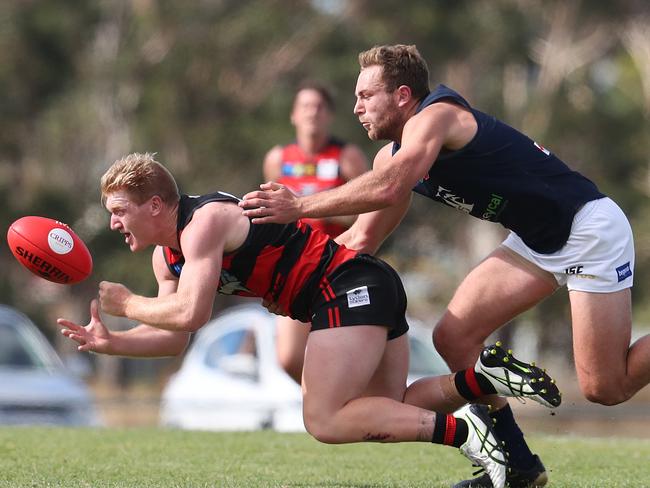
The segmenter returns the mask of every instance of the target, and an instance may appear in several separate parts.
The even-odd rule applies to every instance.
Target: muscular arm
[[[114,355],[136,357],[155,357],[174,356],[183,352],[187,346],[190,336],[190,332],[162,330],[143,323],[129,330],[111,332],[110,348],[104,353]],[[152,264],[158,285],[158,297],[168,296],[176,292],[178,281],[171,273],[164,262],[162,251],[160,247],[156,247],[152,257]]]
[[[381,159],[385,164],[377,165],[377,157],[371,170],[337,188],[299,198],[291,198],[279,187],[265,187],[273,190],[268,192],[258,191],[247,194],[240,205],[252,209],[246,211],[245,216],[254,217],[254,223],[283,223],[290,222],[302,217],[320,218],[335,215],[349,215],[366,213],[402,203],[413,187],[428,171],[437,158],[441,148],[451,142],[455,145],[459,133],[458,106],[438,102],[410,118],[405,125],[403,130],[400,150],[393,156],[386,156],[387,146],[381,150]]]
[[[111,331],[103,323],[99,313],[98,299],[91,302],[90,309],[90,321],[85,327],[63,318],[58,319],[57,323],[62,327],[61,331],[63,335],[77,342],[79,351],[90,351],[103,354],[132,357],[156,357],[173,356],[181,354],[187,346],[190,334],[186,332],[171,331],[163,330],[142,324],[125,331]],[[158,296],[163,297],[175,293],[178,283],[175,277],[169,272],[164,264],[161,249],[156,247],[152,260],[156,277],[159,287]]]
[[[357,250],[362,253],[375,254],[378,250],[384,241],[400,223],[408,209],[412,198],[410,193],[404,200],[390,207],[372,212],[361,214],[350,228],[335,239],[338,243],[342,244],[351,249]]]
[[[175,292],[167,295],[154,298],[132,295],[126,301],[123,315],[161,329],[190,332],[196,331],[210,319],[214,300],[216,295],[224,250],[233,247],[232,241],[243,242],[249,226],[248,220],[242,216],[241,211],[237,206],[228,204],[209,204],[195,212],[193,219],[185,228],[181,237],[181,245],[185,259],[182,272]]]

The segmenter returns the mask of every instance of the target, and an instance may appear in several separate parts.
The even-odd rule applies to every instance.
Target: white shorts
[[[531,249],[512,231],[502,244],[508,248],[545,271],[552,273],[560,286],[567,285],[568,290],[603,293],[619,291],[633,286],[634,248],[632,231],[626,216],[614,201],[608,198],[602,198],[586,203],[575,215],[568,241],[559,251],[549,254],[540,254]]]

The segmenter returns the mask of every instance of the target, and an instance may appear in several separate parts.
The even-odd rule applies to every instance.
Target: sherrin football
[[[13,254],[19,262],[33,273],[50,281],[62,284],[72,284],[80,282],[89,276],[92,271],[92,258],[86,245],[74,232],[70,227],[63,223],[49,218],[36,216],[25,216],[15,221],[9,228],[7,234],[7,241]]]

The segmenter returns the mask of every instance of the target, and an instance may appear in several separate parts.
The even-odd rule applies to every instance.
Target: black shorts
[[[388,339],[394,339],[406,333],[409,329],[405,316],[407,300],[403,285],[397,273],[386,263],[369,255],[361,254],[337,267],[322,280],[319,293],[312,306],[311,331],[345,326],[364,325],[388,326]]]

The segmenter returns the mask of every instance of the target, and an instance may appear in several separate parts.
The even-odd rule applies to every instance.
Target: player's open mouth
[[[125,241],[126,244],[130,244],[130,242],[131,234],[127,232],[128,233],[124,233]]]

